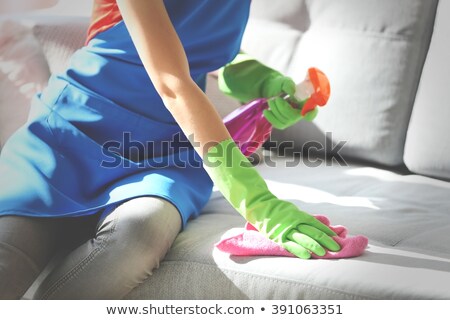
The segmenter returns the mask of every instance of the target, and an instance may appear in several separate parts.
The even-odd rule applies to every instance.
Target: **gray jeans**
[[[0,216],[0,299],[20,299],[57,252],[66,251],[65,255],[45,278],[34,293],[33,299],[120,299],[145,280],[159,264],[168,251],[181,228],[181,219],[178,210],[169,202],[159,197],[140,197],[123,203],[105,216],[99,214],[90,216],[73,218],[34,218],[15,216]]]

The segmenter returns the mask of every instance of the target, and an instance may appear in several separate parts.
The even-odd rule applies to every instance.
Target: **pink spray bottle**
[[[263,115],[263,110],[268,109],[269,107],[267,98],[260,98],[251,101],[232,112],[223,118],[224,123],[233,139],[239,147],[244,155],[248,156],[255,152],[269,137],[272,131],[272,126]],[[297,92],[295,98],[288,95],[281,96],[290,103],[292,107],[298,109],[303,117],[310,112],[317,112],[316,107],[325,105],[329,99],[330,93],[330,87],[329,80],[323,72],[316,68],[309,68],[305,80],[297,85]]]

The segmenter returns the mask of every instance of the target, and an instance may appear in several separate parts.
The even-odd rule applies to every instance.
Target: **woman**
[[[235,145],[218,114],[203,92],[206,73],[217,69],[231,61],[237,54],[249,12],[250,0],[153,0],[96,0],[86,45],[75,53],[66,72],[50,79],[48,87],[34,100],[28,123],[13,135],[3,149],[0,159],[1,192],[0,197],[0,297],[4,299],[21,297],[55,252],[55,243],[91,226],[93,231],[55,267],[39,287],[34,299],[120,299],[148,277],[164,256],[179,232],[191,218],[197,216],[209,198],[213,183],[217,185],[225,197],[241,214],[264,234],[301,258],[310,258],[310,251],[322,256],[326,249],[339,250],[339,246],[330,238],[335,234],[313,217],[299,210],[292,204],[278,199],[270,193],[264,181]]]

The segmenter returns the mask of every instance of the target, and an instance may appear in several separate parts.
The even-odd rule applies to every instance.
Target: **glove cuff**
[[[236,144],[232,139],[227,139],[210,148],[204,157],[204,167],[218,189],[234,208],[250,223],[255,222],[255,218],[252,208],[257,206],[258,203],[264,202],[276,198],[269,190],[264,180],[250,162],[242,153]]]

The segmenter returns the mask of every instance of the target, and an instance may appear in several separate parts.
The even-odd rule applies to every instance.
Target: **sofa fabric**
[[[347,226],[351,235],[362,234],[369,237],[369,245],[364,254],[358,258],[331,260],[303,260],[285,257],[234,257],[220,251],[214,246],[219,240],[241,232],[245,222],[216,190],[201,216],[189,223],[185,231],[181,233],[158,270],[140,286],[128,295],[127,299],[434,299],[450,299],[450,273],[450,205],[447,198],[450,188],[448,183],[417,175],[402,175],[368,166],[355,165],[345,166],[330,165],[325,162],[315,168],[305,166],[299,158],[272,156],[256,167],[267,181],[269,188],[280,198],[291,201],[306,211],[328,216],[332,224],[336,222]]]
[[[250,20],[248,32],[244,38],[243,49],[270,65],[283,69],[297,81],[302,80],[308,67],[315,66],[325,72],[330,78],[332,93],[326,112],[321,112],[314,122],[292,127],[284,131],[275,131],[273,138],[279,141],[293,140],[297,149],[301,150],[307,141],[317,141],[323,145],[326,139],[336,142],[347,141],[341,153],[346,156],[394,166],[403,163],[403,148],[408,124],[422,67],[430,40],[437,0],[402,0],[398,1],[382,0],[344,0],[340,1],[324,0],[307,1],[287,0],[281,3],[268,0],[257,0],[253,5],[255,19]],[[274,52],[284,51],[284,57],[276,57],[269,52],[273,42]],[[271,28],[274,22],[285,27]],[[332,137],[327,137],[326,132],[332,132]],[[285,70],[285,61],[290,62]],[[283,43],[280,49],[277,43]],[[296,45],[291,43],[298,39]]]
[[[432,40],[423,71],[408,131],[405,148],[404,160],[408,168],[414,172],[450,180],[450,136],[449,132],[450,112],[450,94],[449,90],[450,76],[450,48],[449,44],[450,24],[450,1],[440,1],[438,8]]]

